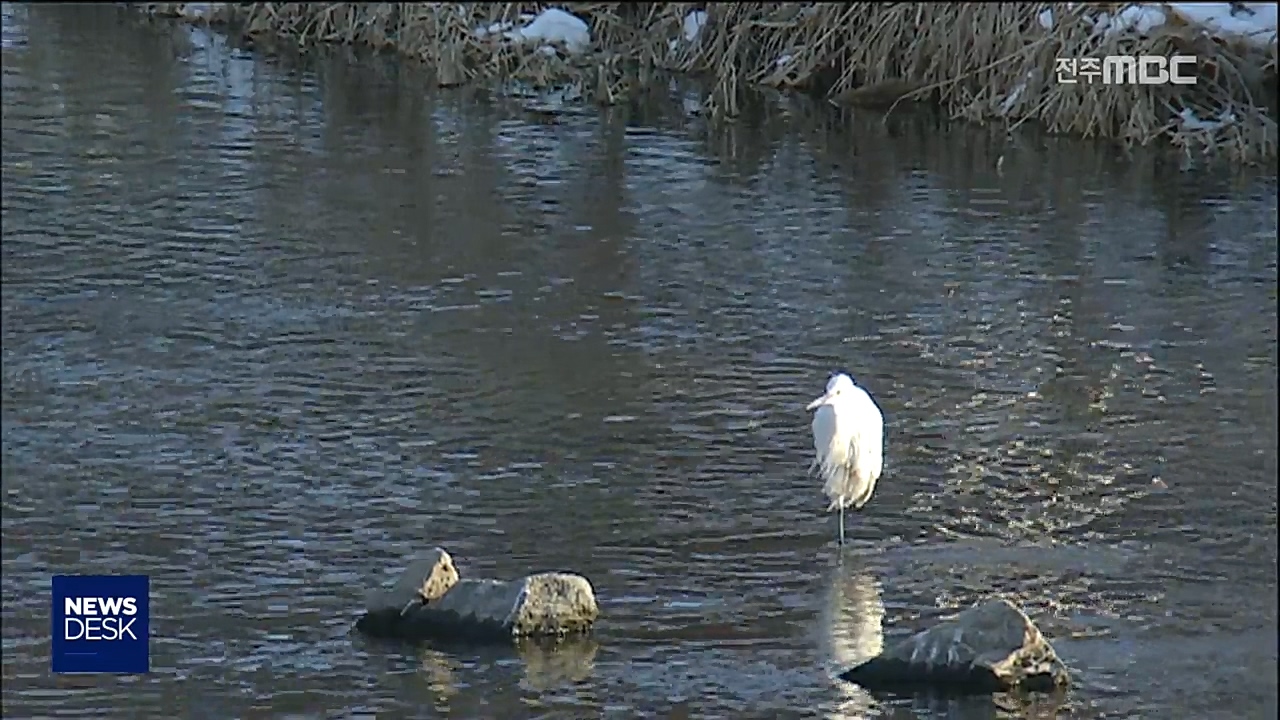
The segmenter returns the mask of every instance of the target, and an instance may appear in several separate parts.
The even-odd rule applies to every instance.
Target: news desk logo
[[[1100,58],[1055,58],[1055,75],[1058,84],[1079,84],[1082,78],[1085,85],[1100,82],[1105,85],[1191,85],[1196,84],[1197,57],[1188,55],[1159,56],[1155,55],[1107,56]]]
[[[145,576],[95,576],[57,575],[52,578],[52,672],[57,673],[110,673],[133,674],[149,672],[149,578]]]

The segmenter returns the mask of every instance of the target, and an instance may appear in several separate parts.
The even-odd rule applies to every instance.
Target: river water
[[[110,9],[3,6],[3,700],[6,717],[911,718],[1063,717],[1266,718],[1277,715],[1276,342],[1276,178],[1188,171],[1092,143],[944,126],[927,119],[826,118],[801,104],[769,99],[757,120],[713,129],[675,101],[547,115],[479,91],[434,95],[420,73],[387,62],[259,59],[199,30],[142,28]],[[540,569],[574,569],[595,583],[604,614],[592,642],[514,652],[386,645],[351,634],[368,589],[388,582],[418,548],[446,546],[466,576],[512,577]],[[939,617],[996,594],[1022,603],[1071,667],[1076,685],[1062,698],[939,701],[872,696],[832,675]],[[51,573],[147,573],[152,581],[152,674],[139,677],[50,675],[48,614]],[[835,367],[849,368],[886,412],[888,463],[875,500],[850,522],[851,545],[839,559],[819,483],[805,476],[811,450],[805,406]]]

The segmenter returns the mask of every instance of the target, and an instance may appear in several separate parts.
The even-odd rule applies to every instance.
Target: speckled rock
[[[923,631],[893,646],[878,656],[841,674],[842,679],[859,684],[869,690],[931,689],[950,692],[989,693],[1017,688],[1046,691],[1069,685],[1069,673],[1051,646],[1024,612],[1005,599],[980,604],[961,613],[954,618]]]
[[[376,589],[369,593],[366,603],[366,610],[371,613],[393,610],[398,614],[415,603],[432,601],[441,597],[459,581],[459,574],[449,553],[441,548],[435,547],[412,560],[392,587],[388,589]]]
[[[407,639],[438,639],[470,642],[507,641],[528,637],[559,637],[589,632],[600,612],[591,585],[585,577],[569,573],[553,572],[535,574],[516,580],[460,579],[447,552],[437,547],[431,554],[412,563],[392,589],[372,595],[367,612],[357,623],[357,629],[372,636]]]

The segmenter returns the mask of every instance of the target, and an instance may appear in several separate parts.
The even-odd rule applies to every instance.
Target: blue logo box
[[[54,575],[52,580],[51,626],[52,634],[52,672],[57,673],[103,673],[136,674],[149,672],[149,576],[130,576]]]

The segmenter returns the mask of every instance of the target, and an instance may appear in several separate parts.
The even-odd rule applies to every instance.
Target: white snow
[[[683,20],[683,33],[685,41],[691,43],[697,39],[706,23],[707,15],[706,11],[697,10],[689,13]]]
[[[1020,98],[1025,91],[1027,85],[1026,81],[1022,81],[1017,84],[1006,98],[1002,101],[999,112],[1000,116],[1006,116]]]
[[[184,9],[188,16],[203,19],[210,19],[213,15],[213,3],[186,3]]]
[[[1014,106],[1027,90],[1028,85],[1035,76],[1035,71],[1028,71],[1022,80],[1017,83],[1006,98],[1000,103],[999,114],[1002,116],[1007,116]]]
[[[1237,119],[1233,113],[1225,111],[1215,120],[1204,120],[1199,118],[1191,108],[1184,108],[1178,115],[1183,130],[1192,131],[1214,131],[1235,123]]]
[[[1103,32],[1108,28],[1111,19],[1109,13],[1103,12],[1101,14],[1092,18],[1093,30],[1095,34]]]
[[[479,27],[474,30],[474,34],[480,38],[484,38],[488,36],[508,32],[514,25],[509,22],[496,22],[486,27]]]
[[[1277,5],[1273,3],[1215,3],[1134,3],[1123,6],[1117,13],[1100,12],[1095,15],[1084,9],[1095,33],[1113,36],[1125,33],[1145,34],[1176,19],[1187,24],[1202,28],[1210,34],[1221,39],[1240,39],[1265,49],[1277,41]],[[1057,20],[1052,9],[1044,9],[1037,16],[1037,21],[1044,30],[1053,30]],[[1067,3],[1069,13],[1077,3]]]
[[[550,45],[560,44],[571,52],[581,52],[591,44],[590,31],[586,22],[572,14],[557,8],[551,8],[544,11],[522,28],[505,33],[512,39],[541,42]]]
[[[1215,36],[1223,38],[1237,37],[1264,48],[1276,42],[1277,32],[1277,5],[1273,3],[1236,3],[1240,8],[1235,10],[1232,3],[1167,3],[1169,10],[1189,22],[1203,27]]]
[[[1153,6],[1131,5],[1117,13],[1106,26],[1106,35],[1114,35],[1123,32],[1130,31],[1140,34],[1148,33],[1155,28],[1164,25],[1167,21],[1167,17],[1162,9]]]
[[[1164,25],[1176,18],[1190,25],[1202,28],[1210,34],[1221,39],[1240,39],[1265,49],[1276,42],[1277,8],[1274,3],[1141,3],[1129,4],[1114,15],[1104,12],[1091,17],[1094,32],[1111,36],[1129,32],[1144,34]],[[1049,9],[1039,14],[1039,23],[1048,30],[1053,27],[1053,16]]]

